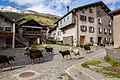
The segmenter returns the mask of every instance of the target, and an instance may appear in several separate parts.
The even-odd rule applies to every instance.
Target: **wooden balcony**
[[[25,31],[24,30],[23,35],[41,35],[41,32],[39,31]]]
[[[1,37],[5,38],[8,38],[13,36],[13,32],[9,31],[0,31],[0,37],[3,38]]]

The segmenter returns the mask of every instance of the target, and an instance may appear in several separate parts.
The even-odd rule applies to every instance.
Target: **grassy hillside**
[[[33,19],[40,23],[45,23],[43,24],[51,25],[53,28],[55,26],[54,23],[55,22],[59,19],[57,16],[53,16],[45,15],[45,16],[38,14],[28,14],[18,13],[8,12],[4,12],[3,14],[12,19],[12,18],[16,18],[14,19],[17,20],[24,18],[29,19],[27,20]]]

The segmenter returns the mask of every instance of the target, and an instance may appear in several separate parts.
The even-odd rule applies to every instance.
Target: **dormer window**
[[[89,9],[89,13],[93,13],[93,9]]]
[[[80,15],[80,20],[82,21],[86,21],[86,16],[82,15]]]

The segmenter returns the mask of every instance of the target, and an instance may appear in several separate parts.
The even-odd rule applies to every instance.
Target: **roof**
[[[56,22],[55,23],[59,22],[59,21],[74,11],[74,10],[77,11],[80,9],[86,8],[97,5],[103,5],[104,8],[107,9],[108,14],[111,10],[101,1],[100,1],[98,2],[97,2],[89,4],[75,8],[74,8],[62,17]]]
[[[14,21],[6,16],[1,12],[0,11],[0,16],[6,17],[4,18],[8,20],[13,23],[14,23]]]
[[[36,21],[34,19],[28,20],[27,21],[24,17],[23,19],[17,21],[18,25],[20,26],[24,25],[25,26],[31,26],[28,28],[33,28],[34,25],[34,28],[45,29],[46,29],[45,26],[44,26],[40,24]],[[36,26],[36,27],[35,28],[35,26]]]
[[[115,15],[120,14],[120,8],[119,8],[115,10],[114,10],[108,14],[112,15]]]

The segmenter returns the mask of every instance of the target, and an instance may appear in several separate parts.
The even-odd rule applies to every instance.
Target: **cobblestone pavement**
[[[65,46],[60,46],[52,45],[53,48],[54,46],[54,52],[53,54],[45,53],[47,52],[43,51],[43,56],[46,58],[42,59],[37,59],[35,64],[33,64],[35,65],[31,64],[31,60],[24,55],[23,54],[25,51],[25,49],[18,49],[10,50],[12,49],[4,50],[0,50],[0,54],[2,54],[16,56],[15,59],[17,60],[14,62],[12,62],[13,69],[11,71],[10,68],[7,64],[5,67],[3,72],[0,72],[0,80],[19,80],[19,78],[14,76],[17,74],[21,74],[20,73],[25,71],[32,70],[39,73],[39,74],[40,75],[35,78],[31,80],[62,80],[58,77],[64,73],[64,72],[68,67],[74,65],[72,64],[76,64],[82,62],[82,61],[86,56],[89,57],[95,54],[90,53],[92,54],[86,54],[80,50],[81,52],[81,57],[83,57],[83,58],[71,60],[70,59],[66,60],[63,60],[63,59],[60,53],[58,53],[60,49],[61,50],[69,49],[69,47]]]

